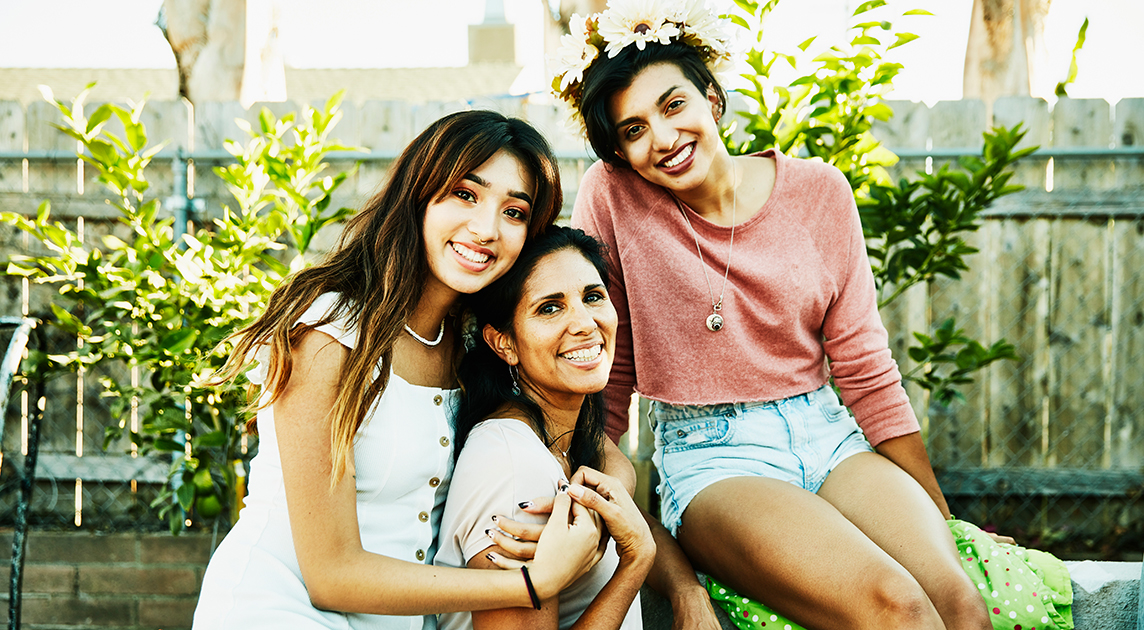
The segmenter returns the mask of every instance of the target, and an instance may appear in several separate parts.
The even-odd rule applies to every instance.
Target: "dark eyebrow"
[[[565,294],[562,292],[557,292],[542,297],[537,299],[532,302],[530,306],[533,306],[540,303],[551,300],[560,300],[565,298]]]
[[[583,292],[587,293],[596,289],[605,288],[603,283],[597,283],[589,285],[584,287]]]
[[[489,188],[489,183],[487,182],[477,175],[472,173],[467,173],[462,178],[473,182],[485,188]],[[531,205],[533,204],[533,200],[527,193],[520,191],[509,191],[508,196],[520,199]]]
[[[660,107],[669,97],[673,92],[681,87],[680,85],[674,85],[664,92],[656,101],[656,108]],[[617,131],[621,128],[639,120],[638,117],[630,117],[614,125]]]

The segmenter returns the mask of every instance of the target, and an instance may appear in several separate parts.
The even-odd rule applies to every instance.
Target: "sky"
[[[349,67],[417,67],[462,66],[467,63],[467,26],[483,21],[486,0],[326,0],[316,12],[311,0],[278,0],[281,13],[281,42],[286,64],[298,68]],[[44,0],[36,1],[0,0],[0,67],[69,67],[174,68],[174,58],[154,22],[162,0]],[[1140,0],[1052,0],[1052,9],[1045,26],[1052,83],[1064,79],[1080,23],[1089,16],[1088,40],[1078,58],[1079,75],[1069,95],[1114,101],[1127,97],[1144,97],[1144,73],[1134,61],[1139,34],[1144,31],[1144,3]],[[921,36],[919,40],[895,50],[890,58],[906,65],[890,98],[933,101],[959,99],[972,0],[892,0],[881,16]],[[819,46],[842,41],[849,16],[860,0],[782,0],[767,28],[767,42],[772,49],[788,49],[816,34]],[[537,58],[543,45],[540,27],[546,0],[502,0],[506,20],[517,25],[518,64]],[[904,10],[921,7],[933,12],[934,17],[898,17]],[[725,6],[730,0],[715,0]]]

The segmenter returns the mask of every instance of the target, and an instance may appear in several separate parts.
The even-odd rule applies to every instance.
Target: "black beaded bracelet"
[[[527,567],[522,565],[521,569],[533,608],[536,610],[541,610],[541,603],[531,580]]]

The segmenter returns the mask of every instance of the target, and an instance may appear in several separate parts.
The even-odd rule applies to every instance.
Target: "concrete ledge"
[[[1073,582],[1074,599],[1073,614],[1077,630],[1138,630],[1140,626],[1140,586],[1142,563],[1085,561],[1081,562],[1065,562]]]
[[[1076,630],[1144,630],[1144,608],[1140,607],[1144,599],[1144,587],[1141,583],[1142,563],[1085,561],[1081,562],[1066,562],[1071,575],[1074,595],[1073,614]],[[648,587],[644,587],[641,592],[644,626],[645,630],[671,630],[672,615],[669,603]],[[722,610],[717,607],[716,611],[724,630],[735,630],[735,626]]]

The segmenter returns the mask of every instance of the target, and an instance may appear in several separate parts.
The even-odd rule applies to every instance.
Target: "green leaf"
[[[199,335],[199,331],[193,328],[180,328],[166,335],[161,339],[160,346],[172,354],[180,354],[190,349]]]
[[[901,15],[905,16],[920,15],[929,16],[933,16],[934,14],[926,10],[922,9],[914,9],[905,12]]]
[[[90,138],[99,133],[99,128],[110,119],[113,114],[113,110],[111,104],[105,104],[98,107],[88,120],[86,129],[86,133]]]
[[[186,449],[183,444],[167,438],[156,438],[153,445],[156,450],[182,453]]]
[[[861,4],[854,12],[851,16],[856,16],[869,11],[886,5],[886,0],[869,0]]]
[[[910,33],[900,33],[902,32],[896,34],[898,40],[886,49],[890,50],[910,42],[917,39],[918,35]]]
[[[813,36],[796,45],[801,51],[805,52],[818,36]]]
[[[189,511],[193,503],[195,495],[195,486],[191,483],[185,483],[176,490],[176,496],[180,507],[185,511]]]
[[[193,439],[192,444],[194,449],[209,447],[220,447],[225,445],[227,440],[225,433],[220,430],[201,435]]]

